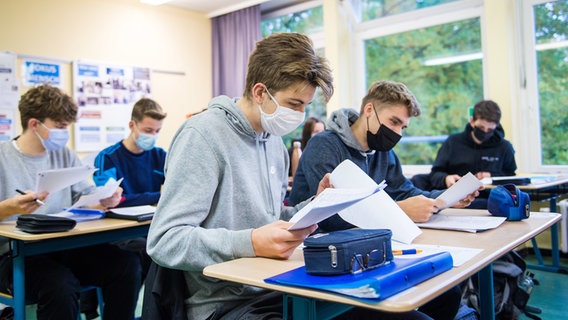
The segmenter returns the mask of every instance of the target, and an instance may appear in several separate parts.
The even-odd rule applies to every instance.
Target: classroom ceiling
[[[194,11],[206,13],[211,17],[222,15],[228,13],[259,4],[261,4],[261,10],[271,11],[285,6],[290,4],[302,2],[299,0],[248,0],[244,1],[226,0],[172,0],[166,4],[169,5],[185,8]]]

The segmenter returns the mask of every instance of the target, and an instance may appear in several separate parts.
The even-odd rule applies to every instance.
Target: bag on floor
[[[522,257],[515,251],[511,251],[493,262],[494,301],[495,313],[495,319],[510,320],[518,319],[521,314],[525,314],[532,319],[540,319],[526,311],[527,304],[534,285],[534,275],[530,272],[526,271],[526,264]],[[473,276],[464,282],[462,301],[475,310],[479,315],[480,310],[479,303],[479,290],[477,276]]]

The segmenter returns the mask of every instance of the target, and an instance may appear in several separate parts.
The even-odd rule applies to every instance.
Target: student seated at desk
[[[435,199],[442,191],[427,192],[417,188],[403,175],[400,162],[392,149],[401,137],[403,129],[408,126],[411,117],[420,115],[420,107],[415,97],[404,84],[390,81],[378,81],[370,86],[367,94],[362,100],[360,112],[352,109],[341,109],[332,113],[328,121],[327,130],[313,137],[302,155],[294,180],[289,200],[290,205],[295,205],[315,195],[319,181],[322,177],[335,169],[342,161],[349,159],[362,169],[377,183],[386,180],[385,192],[394,199],[404,212],[415,222],[426,222],[431,215],[437,212],[440,205]],[[461,296],[460,290],[456,287],[423,306],[420,310],[436,319],[453,319],[458,310]],[[318,224],[323,232],[353,228],[337,214]],[[458,202],[457,207],[465,207],[478,195],[477,191]],[[379,207],[376,214],[381,214]]]
[[[51,194],[35,194],[31,191],[35,185],[35,178],[39,171],[80,166],[81,162],[74,153],[66,147],[69,136],[68,126],[76,120],[77,106],[70,97],[57,88],[49,85],[42,85],[31,89],[20,98],[19,109],[23,131],[21,135],[0,145],[0,218],[5,219],[18,214],[34,213],[39,214],[49,214],[59,212],[65,207],[69,207],[82,194],[91,192],[95,187],[86,182],[81,182]],[[104,297],[104,319],[133,319],[140,285],[140,263],[136,255],[111,245],[99,245],[28,257],[25,262],[26,298],[37,303],[37,319],[77,319],[79,311],[79,294],[81,286],[91,285],[102,288]],[[12,262],[8,239],[0,237],[0,291],[9,294],[12,290]],[[100,207],[115,207],[119,202],[122,191],[119,187],[112,196],[100,201]],[[26,195],[17,194],[16,189],[27,190]],[[46,203],[40,206],[34,199],[36,198]]]
[[[517,168],[513,147],[510,142],[504,139],[504,131],[500,124],[501,111],[497,103],[491,100],[481,100],[474,105],[473,114],[463,132],[450,135],[442,145],[438,152],[436,159],[432,167],[429,177],[430,186],[434,189],[442,189],[449,188],[464,175],[471,171],[478,179],[501,176],[514,176]],[[472,204],[469,208],[486,209],[489,191],[482,191],[480,196]]]
[[[148,253],[158,265],[184,271],[189,297],[185,301],[188,319],[260,319],[264,315],[277,318],[282,316],[282,295],[256,287],[210,278],[203,275],[203,270],[206,266],[245,257],[259,257],[287,259],[309,234],[316,229],[315,225],[299,230],[289,231],[292,222],[287,222],[307,201],[293,208],[283,206],[283,199],[287,185],[288,171],[287,152],[281,136],[291,132],[303,122],[307,105],[312,102],[316,88],[320,87],[327,101],[333,93],[331,70],[326,60],[316,54],[311,41],[307,36],[294,33],[278,33],[261,40],[250,56],[243,97],[236,99],[222,96],[212,99],[207,110],[188,119],[177,132],[168,152],[165,185],[148,234]],[[321,180],[318,192],[329,186],[329,175]],[[423,314],[411,312],[412,319],[424,319]],[[397,314],[391,319],[399,319],[406,314]],[[362,311],[356,307],[353,312]]]

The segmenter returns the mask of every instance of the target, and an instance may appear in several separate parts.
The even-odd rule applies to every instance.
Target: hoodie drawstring
[[[270,213],[274,216],[276,213],[274,205],[273,196],[270,183],[270,174],[266,149],[266,143],[267,142],[263,141],[263,146],[262,146],[264,153],[264,168],[266,172],[266,175],[263,175],[262,164],[262,160],[260,152],[261,147],[260,144],[260,136],[257,135],[255,141],[256,139],[256,146],[260,170],[259,171],[261,181],[263,181],[268,185],[264,188],[261,188],[263,193],[263,197],[268,201],[272,212]],[[265,193],[268,191],[268,194]]]

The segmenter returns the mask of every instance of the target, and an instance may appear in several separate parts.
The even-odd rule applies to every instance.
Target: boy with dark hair
[[[77,107],[71,98],[59,89],[48,85],[42,85],[31,89],[20,98],[19,107],[23,132],[13,140],[0,144],[0,217],[4,219],[21,213],[50,214],[60,212],[62,208],[69,207],[82,194],[91,192],[95,187],[84,181],[48,195],[44,193],[36,195],[30,191],[35,186],[35,178],[39,171],[80,166],[81,162],[73,152],[65,146],[69,137],[68,126],[76,120]],[[81,285],[91,285],[103,288],[105,304],[104,319],[133,319],[140,285],[140,264],[137,256],[110,245],[98,245],[28,257],[25,262],[26,298],[38,302],[37,317],[41,319],[76,319],[79,311],[79,293]],[[12,286],[12,253],[8,245],[8,239],[0,236],[0,291],[10,293]],[[115,207],[119,202],[122,191],[119,187],[112,196],[100,201],[100,208]],[[29,204],[36,197],[45,202],[45,205]],[[27,190],[25,195],[17,195],[15,189]]]
[[[442,145],[438,152],[429,177],[432,187],[438,189],[450,187],[468,172],[472,172],[479,179],[500,176],[514,176],[517,167],[514,156],[514,150],[510,142],[504,139],[504,131],[500,124],[501,112],[498,104],[491,100],[482,100],[474,105],[473,114],[463,132],[450,135]],[[475,200],[471,208],[486,208],[486,199],[489,192],[482,192],[481,196]]]

